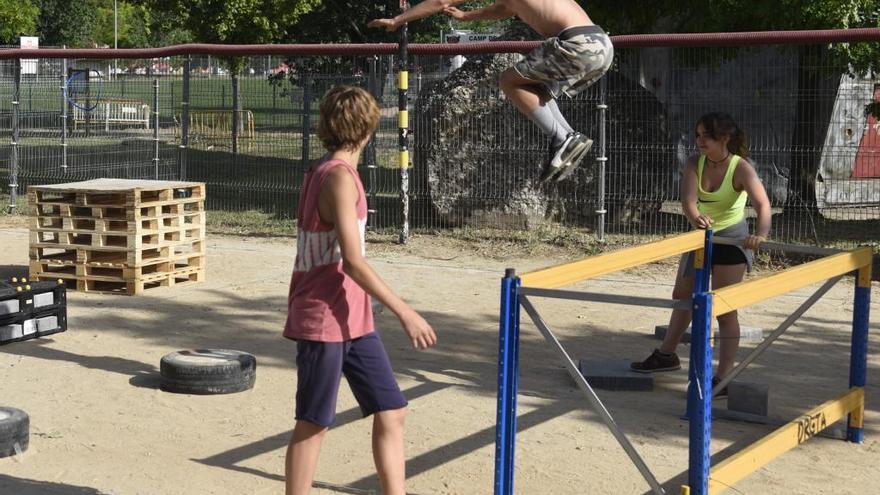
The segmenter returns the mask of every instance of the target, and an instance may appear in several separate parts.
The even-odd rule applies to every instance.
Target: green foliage
[[[137,5],[124,1],[116,1],[116,9],[118,32],[118,47],[123,48],[129,48],[150,46],[150,24],[151,18],[149,10],[144,5]],[[93,40],[98,46],[114,47],[114,0],[95,0],[96,27],[93,36]]]
[[[47,46],[89,47],[92,43],[97,19],[92,0],[38,0],[38,5],[40,10],[37,28],[41,45]]]
[[[39,11],[38,7],[30,0],[0,0],[0,44],[18,45],[20,35],[31,35],[35,33]]]

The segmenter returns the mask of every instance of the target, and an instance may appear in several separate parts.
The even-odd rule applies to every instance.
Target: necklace
[[[725,162],[730,156],[730,152],[728,152],[722,159],[715,161],[717,160],[713,160],[707,155],[706,154],[706,159],[710,164],[715,165],[719,165]]]

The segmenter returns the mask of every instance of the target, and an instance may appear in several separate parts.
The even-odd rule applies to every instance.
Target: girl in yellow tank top
[[[715,236],[732,238],[740,242],[740,246],[720,245],[713,246],[712,288],[715,289],[740,282],[751,263],[752,250],[756,249],[769,233],[771,214],[769,200],[753,166],[748,162],[745,135],[729,115],[721,113],[711,113],[700,118],[695,127],[696,143],[700,154],[692,157],[686,162],[681,191],[683,211],[692,226],[698,229],[712,228]],[[632,363],[631,368],[639,372],[673,371],[680,368],[679,359],[675,351],[691,320],[691,311],[675,309],[671,315],[668,330],[662,344],[644,361]],[[718,384],[733,368],[739,343],[740,328],[736,311],[718,317],[720,335],[717,370],[712,383]],[[682,256],[673,291],[673,299],[689,299],[694,286],[693,254]],[[757,213],[755,232],[751,235],[744,214],[747,198]],[[723,389],[715,396],[727,394]]]

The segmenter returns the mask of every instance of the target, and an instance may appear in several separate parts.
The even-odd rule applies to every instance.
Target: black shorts
[[[721,244],[717,244],[712,246],[712,265],[730,265],[747,264],[747,260],[745,255],[741,249],[735,246]]]

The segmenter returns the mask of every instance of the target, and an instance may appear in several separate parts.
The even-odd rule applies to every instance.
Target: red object
[[[880,123],[875,116],[869,114],[867,120],[856,157],[853,169],[853,178],[880,178]],[[875,85],[874,92],[874,102],[880,102],[880,85]]]

